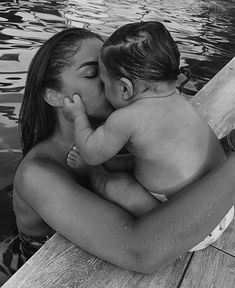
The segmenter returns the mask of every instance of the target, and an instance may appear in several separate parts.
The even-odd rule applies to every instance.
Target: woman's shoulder
[[[18,167],[15,174],[14,182],[14,186],[18,193],[19,194],[23,193],[27,193],[30,189],[32,194],[33,190],[38,190],[34,188],[41,187],[43,184],[43,177],[52,171],[64,170],[66,172],[67,168],[61,161],[54,156],[54,152],[52,147],[42,144],[37,145],[29,151],[27,155],[23,158]]]

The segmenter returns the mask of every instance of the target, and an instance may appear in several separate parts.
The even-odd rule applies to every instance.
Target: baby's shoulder
[[[124,107],[122,107],[116,110],[110,115],[106,121],[107,122],[114,124],[126,122],[126,123],[132,119],[135,111],[135,110],[132,104]]]

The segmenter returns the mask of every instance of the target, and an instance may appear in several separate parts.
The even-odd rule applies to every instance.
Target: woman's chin
[[[112,106],[110,106],[105,109],[99,109],[101,110],[97,112],[92,114],[88,115],[90,119],[91,118],[103,120],[107,119],[108,117],[114,110]]]

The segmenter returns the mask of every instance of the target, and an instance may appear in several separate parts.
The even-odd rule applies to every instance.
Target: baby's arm
[[[103,164],[106,169],[110,172],[127,172],[133,174],[134,164],[134,158],[132,154],[128,153],[126,154],[118,154]],[[88,173],[91,168],[91,166],[87,165],[79,154],[78,150],[76,146],[73,146],[69,153],[68,153],[66,162],[69,167],[80,176],[85,175]]]
[[[69,98],[65,98],[64,113],[65,117],[70,120],[74,121],[75,129],[75,141],[78,148],[79,152],[82,157],[88,164],[93,165],[97,165],[102,163],[111,158],[120,151],[120,150],[128,141],[130,137],[128,132],[126,128],[128,121],[124,113],[120,110],[113,112],[110,116],[106,121],[104,125],[99,126],[96,130],[93,130],[86,114],[84,105],[82,101],[78,95],[74,95],[73,98],[74,102],[71,102]]]

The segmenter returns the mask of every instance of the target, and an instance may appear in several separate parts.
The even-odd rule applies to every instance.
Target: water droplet
[[[124,228],[124,229],[126,232],[129,228],[129,226],[125,225]]]

